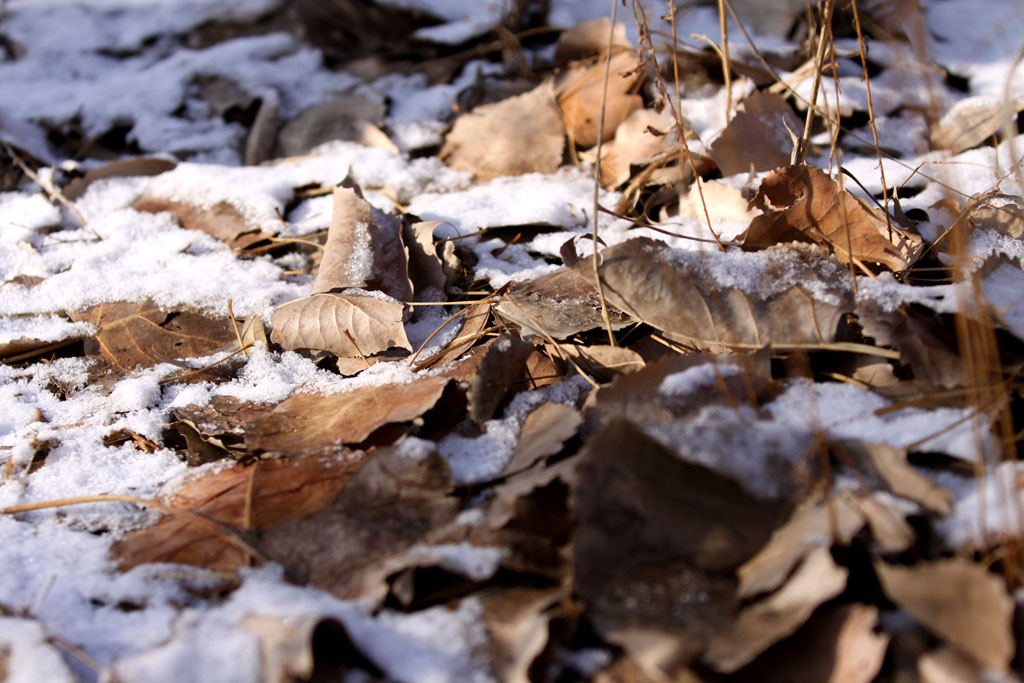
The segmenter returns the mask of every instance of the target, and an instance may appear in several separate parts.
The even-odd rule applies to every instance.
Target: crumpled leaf
[[[342,291],[353,288],[381,292],[399,301],[410,301],[412,297],[412,285],[408,275],[408,253],[401,239],[402,229],[400,219],[374,209],[364,198],[358,186],[353,183],[344,183],[334,189],[332,216],[321,264],[312,289],[313,294]]]
[[[86,354],[100,357],[119,371],[126,372],[136,367],[149,367],[175,359],[207,356],[235,337],[234,329],[229,319],[212,319],[190,311],[165,312],[150,301],[139,303],[124,302],[99,304],[84,311],[69,314],[72,320],[92,323],[98,330],[86,347]]]
[[[603,327],[599,295],[585,275],[574,269],[564,267],[527,282],[511,283],[502,296],[508,301],[499,301],[495,309],[501,316],[519,325],[524,336],[537,335],[548,335],[555,339],[564,339],[580,332]],[[635,321],[619,310],[609,307],[609,315],[613,329],[619,329]],[[585,265],[589,267],[589,258]]]
[[[458,500],[447,495],[454,484],[447,465],[435,452],[423,458],[404,456],[388,448],[377,450],[339,492],[328,507],[312,515],[268,529],[259,535],[257,545],[266,554],[282,564],[291,578],[331,592],[344,599],[362,599],[377,603],[387,595],[387,576],[418,562],[407,553],[417,543],[429,543],[431,533],[441,529],[457,515]]]
[[[789,166],[769,174],[763,181],[751,204],[762,208],[766,213],[754,219],[743,237],[744,247],[757,249],[791,241],[809,241],[827,246],[841,262],[878,262],[896,272],[903,272],[915,262],[922,251],[923,241],[919,235],[909,233],[892,224],[891,232],[882,212],[843,190],[822,170],[806,166]]]
[[[591,147],[597,144],[599,137],[604,140],[612,138],[616,130],[634,111],[643,108],[642,96],[631,92],[639,77],[640,64],[631,49],[612,54],[607,92],[604,88],[605,61],[603,57],[588,65],[582,64],[569,70],[557,85],[556,91],[565,129],[572,142],[583,147]],[[602,100],[605,100],[604,127],[602,131],[598,130]]]
[[[329,457],[278,460],[228,468],[213,474],[204,472],[187,480],[167,501],[172,506],[197,513],[222,524],[241,530],[273,526],[311,513],[329,504],[343,484],[357,468],[366,454],[350,451],[338,454]],[[174,562],[221,570],[232,570],[247,564],[250,559],[246,552],[209,526],[180,516],[166,516],[153,526],[128,533],[114,545],[114,554],[122,570],[153,562]]]
[[[367,294],[347,294],[322,293],[293,301],[275,310],[272,316],[273,329],[271,340],[290,350],[302,349],[326,351],[344,357],[370,356],[394,348],[412,350],[403,322],[404,305],[400,302]]]
[[[482,595],[483,619],[489,634],[488,660],[496,679],[508,683],[528,683],[532,680],[528,673],[530,666],[548,643],[548,625],[554,615],[550,609],[566,596],[563,588],[524,588],[507,589]]]
[[[251,224],[237,207],[227,202],[222,201],[210,207],[202,208],[183,202],[157,196],[143,195],[132,204],[132,208],[138,211],[153,213],[169,212],[176,215],[185,229],[204,232],[226,243],[237,252],[241,252],[254,245],[271,237],[258,226]]]
[[[361,444],[375,431],[385,425],[410,421],[432,408],[440,398],[450,378],[444,377],[424,377],[407,384],[390,384],[363,387],[350,391],[327,395],[297,391],[271,411],[251,421],[246,428],[246,443],[248,451],[255,452],[307,455],[329,452],[343,444]]]
[[[548,81],[530,91],[497,103],[479,106],[456,120],[439,154],[440,158],[454,168],[472,173],[478,180],[488,180],[496,177],[529,173],[552,173],[560,166],[564,147],[564,127],[554,100],[554,90]]]
[[[773,644],[795,632],[805,622],[819,605],[841,593],[846,587],[849,570],[836,565],[828,548],[821,546],[810,553],[787,583],[776,593],[743,609],[730,627],[716,634],[703,658],[712,668],[725,673],[735,672]]]
[[[1004,580],[977,564],[963,559],[955,558],[927,563],[921,562],[909,567],[893,565],[876,560],[874,566],[885,594],[894,603],[905,610],[923,626],[942,638],[950,645],[990,669],[1006,673],[1016,648],[1013,627],[1014,600],[1007,591]]]
[[[779,264],[763,271],[759,282],[748,285],[749,291],[729,284],[728,254],[671,250],[659,242],[646,238],[636,238],[603,250],[599,274],[608,303],[680,341],[712,350],[758,348],[771,345],[818,344],[834,341],[839,318],[854,307],[846,279],[836,273],[835,265],[816,250],[789,250],[778,253]],[[576,267],[585,277],[591,278],[589,262]]]
[[[802,130],[802,124],[784,98],[778,94],[756,90],[742,102],[741,108],[709,148],[710,155],[725,177],[743,173],[768,171],[789,165],[793,142],[790,133],[797,134]]]
[[[610,189],[619,186],[630,179],[632,165],[645,165],[661,154],[672,151],[678,147],[678,131],[666,113],[659,113],[649,109],[636,109],[615,130],[614,138],[603,147],[601,162],[601,182],[604,187]]]
[[[457,360],[477,342],[490,319],[491,306],[488,302],[467,307],[463,314],[463,325],[458,335],[445,347],[435,355],[419,362],[414,366],[418,370],[437,365],[442,365]]]

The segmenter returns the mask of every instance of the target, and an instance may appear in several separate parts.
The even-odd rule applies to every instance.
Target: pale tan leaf
[[[844,263],[857,262],[879,263],[897,272],[903,272],[913,264],[921,254],[923,242],[920,236],[906,232],[895,225],[889,226],[883,213],[844,190],[822,170],[808,166],[790,166],[768,174],[751,204],[763,207],[765,214],[754,219],[743,237],[743,246],[754,249],[792,241],[809,241],[825,245]]]
[[[1017,113],[1024,109],[1024,99],[1009,100],[987,96],[967,97],[957,102],[948,110],[931,130],[931,140],[933,148],[949,150],[954,155],[981,144],[1007,126],[1014,125]]]
[[[528,673],[531,665],[548,643],[548,625],[553,615],[549,609],[565,596],[565,590],[561,588],[527,588],[523,587],[485,593],[481,598],[483,609],[483,620],[489,634],[488,659],[496,679],[508,683],[528,683],[533,679]]]
[[[718,255],[711,253],[672,251],[659,242],[645,238],[636,238],[604,250],[599,272],[607,300],[611,305],[681,341],[712,350],[762,347],[774,344],[819,344],[834,340],[838,323],[843,314],[852,309],[852,300],[844,279],[837,275],[834,265],[817,250],[779,251],[777,267],[763,271],[763,285],[751,287],[751,292],[717,283],[713,264]],[[581,263],[576,267],[583,276],[590,278],[590,265]],[[786,281],[779,280],[775,269],[789,269]],[[780,282],[794,283],[780,291]]]
[[[978,664],[955,649],[950,647],[941,647],[921,655],[917,662],[917,672],[920,683],[983,683],[992,680]]]
[[[412,350],[403,325],[403,305],[399,302],[370,296],[330,294],[318,294],[286,304],[274,311],[272,318],[273,329],[270,339],[286,349],[322,350],[344,357],[368,356],[393,348]]]
[[[905,567],[874,561],[876,572],[887,597],[910,614],[923,626],[945,640],[949,644],[988,668],[1005,672],[1016,650],[1013,628],[1014,599],[1008,594],[1005,582],[976,563],[961,559],[948,559]]]
[[[483,105],[459,117],[447,137],[439,156],[454,168],[472,173],[481,181],[501,176],[529,173],[553,173],[561,163],[564,146],[564,129],[554,98],[554,92],[550,83],[545,83],[530,91],[494,104]]]
[[[586,346],[574,344],[561,344],[556,348],[548,344],[546,348],[552,357],[557,358],[562,354],[570,358],[582,369],[602,381],[608,381],[617,374],[635,372],[646,366],[643,358],[637,352],[621,347],[614,347],[607,345],[594,345]]]
[[[860,475],[870,477],[881,486],[886,488],[892,493],[918,503],[931,511],[941,515],[948,514],[954,501],[952,492],[939,486],[930,478],[912,467],[908,462],[905,450],[900,450],[884,443],[868,443],[858,440],[847,440],[837,444],[843,458],[852,458],[855,467]]]
[[[633,51],[621,51],[612,55],[608,88],[604,90],[605,60],[601,59],[591,65],[581,65],[569,70],[557,86],[558,105],[570,140],[583,147],[590,147],[597,144],[599,137],[604,140],[610,139],[621,124],[636,110],[643,108],[642,96],[630,92],[638,78],[639,63]],[[602,103],[605,109],[603,131],[598,130]]]
[[[178,162],[166,159],[142,157],[138,158],[113,161],[103,166],[89,170],[83,177],[76,178],[63,189],[64,196],[71,201],[76,201],[81,198],[92,183],[105,178],[126,177],[145,177],[158,175],[174,169]]]
[[[630,179],[631,165],[645,165],[659,155],[678,147],[678,132],[674,124],[665,113],[659,113],[649,109],[636,109],[615,130],[614,139],[603,147],[601,162],[601,182],[607,188],[617,187]]]
[[[408,254],[401,238],[401,223],[398,218],[376,210],[363,198],[358,186],[348,183],[334,189],[332,217],[320,267],[312,290],[314,294],[357,288],[381,292],[400,301],[410,301],[412,297],[412,284],[408,276]]]
[[[610,20],[606,17],[590,21],[583,21],[562,32],[557,40],[554,59],[556,66],[563,67],[570,62],[575,61],[603,53],[608,47],[610,33],[613,50],[631,50],[633,46],[626,34],[626,26],[622,23],[616,23],[613,32]]]
[[[864,525],[865,521],[852,495],[844,492],[823,501],[816,496],[802,503],[784,525],[775,530],[771,538],[760,551],[737,570],[739,582],[738,596],[745,599],[774,590],[784,582],[795,566],[820,547],[829,548],[833,543],[848,544]]]
[[[446,287],[450,283],[441,259],[437,253],[434,238],[434,229],[441,225],[444,221],[422,221],[403,228],[402,237],[408,251],[408,265],[409,277],[413,285],[413,291],[418,294],[429,288],[433,288],[443,293]],[[445,242],[445,246],[451,243]]]
[[[236,252],[240,252],[256,243],[267,239],[270,235],[263,232],[258,225],[250,223],[238,208],[227,202],[221,202],[209,207],[202,208],[180,201],[147,195],[143,195],[132,204],[132,208],[138,211],[153,213],[169,212],[176,215],[185,229],[202,231],[230,245]]]
[[[820,547],[810,553],[785,586],[770,596],[742,610],[734,623],[713,638],[704,656],[704,661],[718,671],[730,673],[739,669],[773,644],[790,635],[803,625],[818,606],[842,592],[846,586],[849,571],[835,564],[827,547]]]
[[[702,183],[700,192],[692,185],[685,194],[680,195],[678,211],[678,215],[696,218],[703,222],[710,217],[714,226],[720,221],[748,224],[759,214],[748,207],[749,201],[743,198],[742,191],[728,183],[716,180],[709,180]]]

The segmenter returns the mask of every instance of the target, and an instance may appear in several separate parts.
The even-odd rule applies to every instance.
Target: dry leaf
[[[873,606],[851,603],[823,613],[816,613],[795,636],[775,646],[743,671],[741,678],[762,683],[869,683],[875,680],[884,662],[890,636],[874,632],[878,624],[878,609]]]
[[[178,165],[176,161],[157,158],[143,158],[118,160],[90,170],[82,178],[76,178],[63,189],[64,197],[72,201],[76,201],[81,198],[92,183],[102,179],[118,177],[145,177],[158,175],[174,169]]]
[[[802,502],[786,523],[774,531],[771,538],[760,551],[737,570],[739,582],[738,596],[743,599],[772,591],[782,584],[794,568],[810,554],[820,548],[830,548],[833,542],[846,546],[863,527],[865,521],[852,495],[847,492],[841,492],[823,501],[816,496]]]
[[[514,455],[504,469],[502,476],[508,476],[527,469],[543,458],[557,454],[561,451],[566,441],[575,435],[582,421],[579,411],[562,403],[546,402],[535,409],[524,419]]]
[[[841,593],[846,586],[849,571],[836,565],[828,548],[820,547],[810,553],[787,583],[776,593],[742,610],[733,624],[713,638],[703,658],[712,668],[725,673],[735,672],[773,644],[795,632],[810,616],[819,605]]]
[[[679,197],[678,215],[695,218],[706,223],[709,216],[713,225],[717,230],[719,221],[748,224],[759,214],[750,208],[748,200],[744,198],[741,190],[726,182],[715,180],[702,181],[700,191],[693,185]]]
[[[751,205],[763,206],[765,214],[754,219],[743,237],[744,247],[756,249],[791,241],[809,241],[827,246],[844,264],[854,261],[879,263],[897,272],[903,272],[915,262],[921,253],[923,242],[920,236],[908,233],[895,225],[889,226],[882,212],[843,190],[821,170],[806,166],[790,166],[769,174],[763,181]]]
[[[951,647],[941,647],[920,655],[917,664],[917,672],[920,683],[984,683],[993,679],[972,660]]]
[[[931,130],[931,141],[933,149],[943,149],[958,154],[982,143],[991,138],[1006,126],[1015,126],[1016,115],[1024,108],[1024,99],[1009,100],[987,96],[976,96],[963,99],[957,102],[948,110]]]
[[[331,592],[344,599],[363,599],[377,605],[386,596],[388,575],[423,562],[408,551],[418,543],[429,543],[432,532],[440,530],[456,516],[459,507],[456,499],[447,495],[454,484],[447,464],[435,453],[423,458],[404,456],[391,449],[378,449],[340,491],[330,506],[314,514],[264,531],[259,535],[258,547],[283,565],[291,578]]]
[[[634,111],[643,108],[643,101],[640,95],[630,93],[639,77],[640,64],[631,50],[623,50],[612,55],[607,91],[603,87],[606,67],[604,57],[589,65],[580,65],[569,70],[557,86],[558,103],[567,132],[572,142],[583,147],[591,147],[597,144],[599,136],[598,128],[602,103],[604,107],[604,127],[600,135],[601,139],[608,140],[614,135],[616,130]]]
[[[507,588],[503,590],[488,592],[481,596],[484,623],[489,635],[487,658],[496,679],[505,683],[530,683],[529,668],[548,644],[548,625],[553,616],[551,608],[566,596],[563,588]]]
[[[436,249],[434,237],[434,229],[443,224],[443,221],[422,221],[403,227],[402,237],[408,253],[408,275],[415,293],[419,294],[428,289],[432,288],[443,294],[447,286],[451,283]],[[450,241],[445,241],[444,248],[455,249]]]
[[[561,340],[580,332],[603,327],[600,299],[596,290],[587,278],[574,269],[564,267],[528,282],[515,282],[510,284],[495,309],[502,317],[520,325],[523,336],[538,335]],[[613,329],[620,329],[634,321],[619,310],[609,307],[609,315]],[[590,267],[590,259],[579,267]]]
[[[299,619],[257,614],[246,615],[240,623],[243,629],[258,638],[261,664],[261,679],[267,683],[274,683],[297,680],[308,680],[313,672],[314,666],[313,643],[314,632],[322,620],[319,616],[307,616]]]
[[[450,342],[446,347],[433,356],[416,364],[415,369],[419,370],[436,365],[443,365],[458,359],[478,341],[490,318],[490,311],[491,307],[489,303],[481,303],[466,308],[463,315],[463,326],[457,337]]]
[[[716,140],[710,145],[709,154],[725,177],[744,173],[768,171],[788,165],[793,147],[793,139],[790,132],[797,135],[802,129],[802,124],[784,98],[776,93],[756,91],[743,101],[742,108],[732,119]]]
[[[265,462],[228,468],[213,474],[205,473],[187,480],[167,502],[177,508],[199,513],[210,519],[237,529],[260,528],[276,525],[311,513],[329,504],[344,483],[358,467],[365,454],[349,451],[344,454],[325,458],[306,458]],[[178,516],[166,516],[154,526],[128,533],[113,548],[121,570],[152,562],[174,562],[221,570],[233,570],[250,562],[247,553],[208,525]]]
[[[308,455],[329,452],[343,444],[356,444],[364,442],[374,431],[388,424],[407,422],[415,419],[434,406],[440,398],[449,379],[445,377],[424,377],[408,384],[394,384],[362,387],[351,391],[324,396],[319,394],[298,391],[271,411],[251,421],[246,428],[246,442],[248,451],[297,455]]]
[[[860,476],[870,477],[873,484],[887,489],[892,493],[918,503],[932,512],[943,516],[951,510],[954,496],[952,492],[939,486],[931,479],[908,464],[906,452],[883,443],[869,443],[857,440],[847,440],[836,444],[842,462],[850,462]]]
[[[341,291],[352,288],[378,291],[402,302],[412,300],[412,285],[408,275],[408,253],[401,238],[402,232],[401,221],[396,217],[385,214],[375,209],[362,197],[361,191],[353,182],[334,188],[331,221],[320,267],[312,290],[314,294]]]
[[[271,235],[263,232],[259,226],[251,224],[236,206],[223,201],[207,208],[200,208],[187,203],[148,195],[143,195],[132,204],[132,208],[138,211],[152,213],[169,212],[176,215],[185,229],[204,232],[226,243],[237,252],[241,252],[257,243],[268,239]]]
[[[560,34],[556,43],[554,62],[556,66],[563,67],[573,62],[603,53],[608,49],[610,33],[613,50],[631,50],[633,46],[626,34],[626,26],[622,23],[616,23],[613,32],[610,20],[606,16],[596,20],[580,22]]]
[[[1006,672],[1016,649],[1012,625],[1015,602],[1007,591],[1004,581],[981,566],[963,559],[948,559],[905,567],[889,564],[876,560],[874,566],[886,596],[894,603],[904,609],[922,625],[960,651],[989,669]]]
[[[552,173],[560,167],[564,146],[564,127],[554,100],[554,92],[550,83],[544,83],[529,92],[497,103],[480,106],[458,118],[446,139],[439,156],[453,168],[473,173],[478,180],[486,180],[501,176],[529,173]]]
[[[637,352],[621,347],[614,347],[606,345],[592,345],[586,346],[574,344],[560,344],[557,348],[547,344],[548,353],[555,358],[559,358],[563,354],[572,360],[583,370],[600,381],[610,381],[616,374],[636,372],[646,366],[643,358]]]
[[[243,163],[247,165],[256,165],[273,158],[278,124],[278,97],[267,97],[262,100],[247,137],[243,157]]]
[[[730,573],[766,541],[781,506],[753,499],[739,485],[701,466],[689,464],[622,419],[614,419],[586,442],[578,469],[578,483],[573,490],[573,506],[579,525],[573,548],[577,590],[587,605],[587,615],[603,638],[620,645],[646,668],[669,674],[693,660],[715,632],[726,626],[733,610],[735,582]]]
[[[780,256],[788,260],[789,278],[799,284],[767,297],[762,292],[779,288],[766,271],[763,284],[751,292],[717,284],[711,269],[718,254],[669,250],[661,243],[645,238],[638,238],[604,249],[599,271],[606,297],[611,305],[681,341],[713,350],[758,348],[775,344],[819,344],[834,341],[839,318],[853,307],[845,279],[835,282],[835,271],[830,262],[813,250],[794,251]],[[579,273],[590,278],[589,264],[578,264]],[[804,286],[813,282],[818,299]],[[828,300],[821,294],[823,286],[828,289]]]
[[[231,455],[239,457],[245,454],[245,424],[267,410],[265,406],[241,400],[231,396],[214,396],[203,406],[189,405],[173,408],[175,419],[174,427],[185,438],[188,445],[187,460],[193,466]]]
[[[966,216],[973,230],[994,230],[1003,235],[1017,239],[1024,238],[1024,207],[1022,207],[1020,198],[1005,195],[991,196],[972,195],[968,202],[968,209]]]
[[[906,511],[899,509],[873,492],[856,498],[856,505],[869,526],[872,535],[880,550],[885,553],[897,553],[905,551],[913,544],[916,536],[914,530],[906,520]]]
[[[324,293],[293,301],[275,310],[272,316],[273,331],[270,339],[288,350],[305,349],[327,351],[342,357],[356,357],[369,356],[393,348],[412,350],[403,325],[404,306],[400,302],[368,295]]]
[[[614,139],[603,147],[601,162],[601,183],[607,189],[617,187],[629,180],[631,173],[631,166],[648,164],[659,155],[677,148],[678,144],[678,132],[673,123],[664,113],[659,113],[649,109],[636,109],[615,130]]]
[[[280,154],[286,157],[301,155],[326,142],[334,140],[348,140],[365,144],[373,141],[371,130],[380,130],[375,127],[383,124],[386,108],[385,103],[379,99],[373,99],[357,93],[347,93],[340,99],[318,103],[304,110],[281,128],[277,141]]]
[[[150,302],[138,303],[112,303],[95,305],[85,311],[70,314],[72,320],[92,323],[98,330],[86,348],[87,355],[98,355],[119,371],[126,372],[138,366],[148,367],[176,359],[207,356],[235,337],[234,327],[228,319],[211,319],[190,311],[165,312]]]
[[[492,418],[513,383],[520,378],[527,356],[533,352],[533,345],[503,333],[486,351],[476,367],[476,372],[468,381],[467,399],[469,416],[480,425]]]

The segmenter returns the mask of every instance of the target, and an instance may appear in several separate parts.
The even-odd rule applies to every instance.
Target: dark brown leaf
[[[802,125],[784,98],[780,95],[763,91],[756,91],[743,101],[742,106],[709,149],[710,155],[725,177],[743,173],[769,171],[789,164],[793,143],[791,134],[798,134],[802,129]]]
[[[534,350],[532,345],[519,339],[503,334],[496,342],[491,345],[477,367],[476,373],[469,379],[467,395],[469,416],[480,425],[492,417],[514,382],[520,378],[527,357]]]
[[[329,457],[271,461],[232,467],[213,474],[203,473],[188,480],[167,502],[174,507],[195,512],[235,529],[265,528],[307,515],[329,504],[344,483],[359,466],[366,454],[350,451]],[[232,570],[247,564],[249,559],[246,553],[208,525],[178,516],[167,516],[154,526],[129,533],[113,547],[118,564],[124,570],[146,563],[157,562],[174,562],[221,570]]]
[[[87,350],[88,355],[97,355],[119,371],[125,372],[139,366],[149,367],[171,360],[207,356],[235,337],[234,329],[229,319],[212,319],[190,311],[166,312],[150,302],[138,303],[111,303],[94,306],[82,312],[69,314],[73,320],[92,323],[98,330]]]

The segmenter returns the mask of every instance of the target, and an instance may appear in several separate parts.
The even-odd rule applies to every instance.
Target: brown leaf
[[[282,156],[288,157],[304,154],[319,145],[332,140],[349,140],[365,144],[367,125],[375,126],[383,124],[386,108],[384,101],[355,93],[347,93],[338,99],[313,105],[285,124],[278,135],[278,148]]]
[[[246,428],[246,444],[249,451],[295,455],[311,455],[330,452],[341,445],[362,443],[375,431],[385,425],[410,421],[426,412],[439,400],[449,379],[444,377],[424,377],[408,384],[394,384],[366,387],[327,396],[299,391],[267,413],[251,421]]]
[[[599,297],[596,290],[589,280],[577,270],[564,267],[531,281],[510,284],[503,296],[506,301],[500,301],[495,310],[503,317],[519,325],[524,336],[546,334],[555,339],[564,339],[580,332],[603,327]],[[609,315],[614,329],[620,329],[634,321],[617,309],[609,308]],[[588,258],[586,262],[577,267],[590,267],[590,262]]]
[[[723,221],[736,223],[747,224],[757,216],[757,212],[749,208],[748,200],[744,199],[742,191],[727,182],[716,180],[702,181],[700,192],[692,185],[686,193],[679,196],[678,215],[691,217],[705,223],[709,217],[717,231],[719,222]]]
[[[441,150],[440,157],[453,168],[473,173],[477,179],[486,180],[501,176],[529,173],[552,173],[560,166],[564,147],[564,127],[554,100],[554,92],[550,83],[545,83],[530,91],[497,103],[480,106],[457,119]]]
[[[466,308],[463,315],[463,326],[457,337],[450,342],[446,347],[433,356],[417,363],[415,367],[419,370],[436,365],[443,365],[458,359],[478,341],[490,318],[490,311],[491,307],[489,303],[481,303]]]
[[[138,366],[149,367],[175,359],[207,356],[235,337],[234,328],[228,319],[211,319],[190,311],[165,312],[151,302],[135,303],[122,302],[101,304],[80,312],[70,314],[72,320],[92,323],[99,331],[93,336],[94,343],[86,345],[87,355],[98,355],[113,367],[124,373]]]
[[[879,263],[897,272],[902,272],[911,266],[921,254],[923,242],[920,236],[907,233],[894,224],[890,230],[883,213],[843,190],[821,170],[806,166],[790,166],[768,174],[751,204],[765,207],[765,214],[754,219],[743,237],[744,247],[756,249],[791,241],[809,241],[827,246],[844,264],[858,261]]]
[[[520,378],[527,357],[533,350],[533,346],[528,343],[504,333],[486,352],[480,362],[474,375],[469,379],[467,394],[469,416],[479,424],[491,419],[514,382]]]
[[[408,253],[408,273],[415,293],[419,294],[432,287],[443,294],[446,288],[450,283],[441,259],[437,253],[434,238],[434,229],[443,224],[443,221],[422,221],[403,227],[402,237]],[[443,243],[445,248],[454,248],[450,240]]]
[[[1024,109],[1024,100],[987,97],[969,97],[954,104],[942,117],[931,130],[931,141],[933,149],[949,150],[953,154],[957,154],[985,142],[1006,126],[1014,125],[1017,113]]]
[[[846,586],[849,571],[835,564],[828,548],[820,547],[810,553],[787,583],[776,593],[742,610],[733,624],[713,637],[703,660],[716,670],[727,673],[735,672],[773,644],[795,632],[810,616],[819,605],[841,593]]]
[[[923,654],[917,660],[917,675],[920,683],[983,683],[992,679],[978,664],[955,649],[950,647],[941,647]]]
[[[994,230],[1002,234],[1015,239],[1024,238],[1024,212],[1019,199],[1005,196],[991,197],[972,195],[969,200],[967,217],[973,230]]]
[[[261,528],[276,525],[309,514],[329,504],[344,483],[358,467],[366,454],[348,451],[344,454],[327,457],[269,461],[224,469],[214,474],[204,473],[188,479],[167,502],[174,507],[195,512],[236,529]],[[152,562],[174,562],[222,570],[231,570],[247,564],[249,560],[245,552],[208,526],[180,516],[167,516],[152,527],[130,532],[113,547],[121,570]]]
[[[590,65],[580,65],[569,70],[558,84],[556,90],[564,124],[571,141],[583,147],[591,147],[597,144],[599,136],[604,140],[610,139],[618,128],[634,111],[643,108],[642,96],[630,93],[638,79],[640,66],[633,50],[623,50],[612,55],[607,90],[603,89],[606,63],[603,58]],[[600,133],[598,129],[602,104],[604,104],[604,128]]]
[[[186,439],[189,447],[187,457],[190,465],[196,465],[233,454],[238,458],[246,452],[245,439],[245,425],[251,420],[268,410],[265,406],[241,400],[231,396],[212,396],[206,405],[188,405],[174,408],[173,412],[176,419],[174,426]]]
[[[527,588],[523,587],[488,592],[481,596],[484,623],[490,636],[487,657],[495,678],[506,683],[528,683],[532,680],[528,673],[531,665],[548,644],[548,625],[553,615],[549,609],[565,596],[563,588]]]
[[[612,50],[629,50],[634,47],[627,37],[625,23],[616,23],[612,32],[611,22],[606,16],[596,20],[580,22],[561,33],[556,43],[554,62],[556,66],[563,67],[572,62],[600,54],[608,50],[609,34],[612,34]]]
[[[247,137],[243,157],[243,163],[247,165],[256,165],[273,158],[276,141],[279,114],[277,98],[263,98]]]
[[[207,208],[202,208],[183,202],[147,195],[143,195],[132,204],[132,208],[138,211],[152,213],[169,212],[176,215],[185,229],[202,231],[228,244],[237,252],[241,252],[258,242],[266,240],[270,235],[263,232],[259,226],[250,224],[243,214],[233,205],[223,201]]]
[[[340,291],[352,288],[379,291],[402,302],[412,300],[412,284],[408,276],[408,253],[401,239],[402,227],[399,219],[376,210],[363,197],[357,185],[344,185],[334,188],[332,217],[320,267],[312,290],[314,294]]]
[[[743,599],[773,591],[781,585],[797,565],[818,548],[830,548],[833,542],[845,545],[863,528],[865,521],[852,495],[847,492],[841,492],[823,501],[816,496],[802,502],[786,523],[774,531],[770,540],[756,555],[742,565],[737,571],[739,581],[738,596]]]
[[[272,316],[273,329],[270,339],[286,349],[322,350],[344,357],[369,356],[393,348],[413,350],[403,327],[403,303],[367,295],[324,293],[293,301],[275,310]]]
[[[502,474],[506,476],[528,469],[540,459],[559,453],[567,440],[575,435],[582,421],[582,417],[575,408],[560,403],[546,402],[535,409],[524,419],[515,452]]]
[[[710,637],[727,624],[733,610],[735,582],[730,573],[764,543],[781,509],[777,504],[754,500],[739,485],[698,465],[688,464],[624,420],[614,420],[590,439],[584,449],[573,493],[575,516],[580,522],[573,546],[577,590],[587,605],[587,615],[603,637],[622,646],[648,669],[659,669],[668,675],[697,657]]]
[[[76,201],[81,198],[92,183],[105,178],[126,177],[155,176],[176,168],[177,162],[165,159],[144,158],[127,159],[114,161],[97,168],[87,171],[83,177],[75,179],[63,189],[64,197],[72,201]]]
[[[890,639],[888,635],[874,632],[878,622],[878,608],[869,605],[851,604],[823,613],[816,613],[795,636],[775,646],[742,672],[741,678],[767,683],[869,683],[875,679],[883,664]]]
[[[649,109],[636,109],[615,130],[614,139],[604,146],[601,161],[601,182],[604,187],[610,189],[629,181],[632,165],[647,165],[659,155],[672,150],[678,146],[678,134],[672,122],[664,115]],[[652,130],[662,133],[662,135],[655,135]]]
[[[730,278],[725,273],[736,266],[714,267],[717,259],[728,259],[730,255],[669,250],[661,243],[645,238],[636,238],[605,249],[599,271],[608,303],[680,341],[713,350],[759,348],[770,345],[817,344],[834,341],[839,319],[852,308],[852,298],[834,264],[816,250],[778,251],[777,261],[764,270],[751,292],[716,281],[716,276]],[[579,263],[579,272],[590,279],[590,269]],[[784,283],[793,283],[780,291]]]
[[[802,129],[802,124],[784,98],[778,94],[762,91],[756,91],[743,101],[742,106],[719,136],[711,145],[708,152],[725,177],[743,173],[769,171],[789,164],[793,143],[789,130],[797,135]]]
[[[606,345],[592,345],[586,346],[574,344],[562,344],[555,348],[548,344],[549,354],[558,359],[560,353],[569,357],[582,369],[593,376],[599,381],[610,381],[616,374],[636,372],[645,366],[642,356],[634,351],[621,347],[614,347]]]
[[[897,605],[904,609],[922,625],[954,647],[989,669],[1006,672],[1015,650],[1015,640],[1012,627],[1014,600],[1008,593],[1004,581],[978,564],[960,559],[948,559],[906,567],[888,564],[876,560],[874,566],[886,596]]]
[[[908,464],[906,450],[899,450],[887,444],[847,440],[836,444],[842,461],[846,462],[850,459],[859,476],[869,476],[876,486],[883,487],[892,493],[918,503],[932,512],[942,515],[946,514],[952,509],[953,497],[952,492],[939,486],[931,479]]]
[[[330,506],[310,516],[268,529],[260,534],[258,547],[283,565],[290,577],[328,591],[345,599],[361,599],[379,603],[387,594],[387,576],[418,563],[407,551],[418,543],[429,541],[431,533],[442,529],[458,512],[458,500],[447,495],[452,486],[452,478],[445,462],[435,453],[423,458],[403,456],[392,449],[379,449],[339,492]]]

